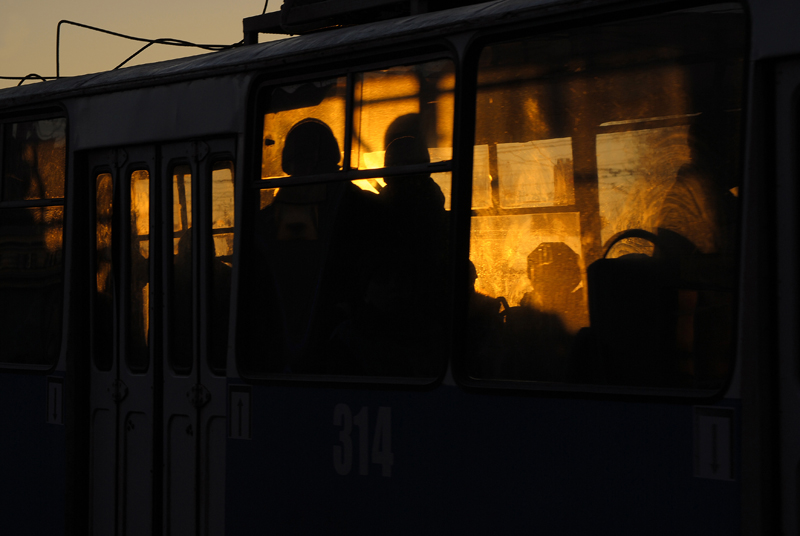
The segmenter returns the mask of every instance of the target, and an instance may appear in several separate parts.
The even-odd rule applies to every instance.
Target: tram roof
[[[490,2],[430,13],[410,16],[340,29],[321,32],[177,59],[36,83],[0,90],[0,107],[10,107],[38,101],[155,85],[251,70],[293,57],[313,55],[326,55],[373,42],[403,42],[422,34],[434,34],[445,27],[449,33],[480,27],[485,27],[523,18],[535,17],[548,10],[569,11],[577,6],[618,4],[625,0],[496,0]]]
[[[319,58],[344,52],[362,50],[371,43],[403,44],[423,36],[434,36],[443,29],[449,34],[568,13],[577,10],[591,10],[617,9],[624,5],[643,8],[649,5],[663,4],[665,0],[504,0],[495,0],[490,2],[304,35],[171,60],[36,83],[0,90],[0,108],[9,108],[77,96],[159,85],[249,71],[274,65],[283,65],[291,58]],[[760,4],[767,5],[780,0],[758,0],[750,6],[755,12]],[[759,52],[768,52],[767,48],[782,48],[770,46]]]

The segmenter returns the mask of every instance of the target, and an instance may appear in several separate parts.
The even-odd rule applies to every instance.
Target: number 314
[[[353,439],[352,434],[354,424],[358,431],[358,466],[360,475],[368,475],[371,455],[371,462],[381,466],[381,473],[383,477],[390,477],[394,458],[391,448],[391,407],[379,407],[376,420],[371,452],[369,448],[369,408],[363,406],[357,415],[353,416],[351,410],[347,404],[337,404],[334,409],[333,425],[339,427],[339,444],[333,446],[333,459],[335,471],[340,475],[348,475],[352,469],[353,455]]]

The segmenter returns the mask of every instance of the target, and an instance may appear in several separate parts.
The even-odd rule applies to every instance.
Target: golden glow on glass
[[[234,225],[234,179],[233,162],[229,161],[215,163],[212,173],[212,229],[233,229]],[[215,233],[213,237],[216,256],[233,256],[233,231],[224,233]]]
[[[571,205],[575,202],[573,182],[572,142],[571,137],[518,143],[497,144],[498,173],[500,180],[500,205],[504,208],[512,208]]]
[[[112,204],[113,194],[113,187],[112,176],[107,173],[97,175],[96,182],[96,246],[97,292],[110,292],[109,285],[109,278],[111,274],[111,264],[112,252],[111,248],[112,234],[112,224],[113,208]]]
[[[284,89],[286,94],[293,95],[304,90],[304,86],[320,88],[327,88],[328,94],[319,104],[281,110],[273,113],[267,113],[264,117],[261,178],[287,177],[282,167],[282,156],[286,135],[294,125],[305,119],[312,118],[322,121],[331,129],[338,142],[340,153],[344,148],[345,108],[345,101],[346,79],[342,77],[336,79],[301,85],[296,87],[280,88],[276,89],[273,95]]]
[[[3,199],[9,201],[64,198],[66,147],[66,118],[9,124],[5,129],[3,175],[4,182]]]
[[[452,159],[452,146],[454,103],[453,89],[455,81],[452,63],[445,60],[412,66],[405,66],[360,74],[356,79],[354,90],[355,104],[353,141],[351,159],[352,166],[361,169],[375,169],[383,167],[387,132],[396,119],[412,114],[419,114],[421,124],[426,131],[420,133],[429,149],[430,158],[432,162]]]
[[[403,115],[419,113],[420,108],[418,95],[419,82],[415,74],[404,69],[400,72],[382,71],[361,74],[355,85],[357,109],[355,113],[353,150],[351,163],[359,169],[374,169],[383,167],[384,145],[384,135],[394,120]]]
[[[132,238],[139,243],[140,253],[145,259],[149,258],[149,173],[145,170],[137,170],[132,173],[131,178],[131,210]]]
[[[143,317],[144,329],[144,340],[149,342],[149,294],[150,286],[148,281],[145,285],[141,292],[142,296],[142,304],[141,313]]]
[[[379,178],[375,179],[363,179],[351,181],[361,189],[377,194],[386,186],[386,184],[383,178]]]
[[[530,255],[543,243],[563,242],[580,257],[581,251],[579,213],[560,213],[515,215],[472,218],[471,231],[470,259],[476,267],[478,278],[475,285],[478,292],[493,297],[503,296],[511,307],[519,305],[526,293],[532,293],[534,289],[528,268]],[[583,260],[579,259],[579,267],[584,271]],[[584,289],[574,290],[583,293]],[[547,311],[559,314],[559,311]]]
[[[264,189],[260,191],[260,209],[263,209],[271,205],[274,201],[275,197],[281,189],[279,188],[274,188],[270,189]]]
[[[656,233],[659,226],[664,199],[675,182],[680,168],[691,162],[691,154],[688,143],[688,125],[637,130],[597,135],[597,152],[598,182],[602,228],[602,240],[604,244],[614,235],[627,229],[642,229]],[[696,246],[708,254],[713,246],[706,237],[698,236]]]
[[[150,186],[149,173],[145,170],[132,171],[130,180],[131,196],[131,230],[130,237],[131,241],[130,278],[131,322],[129,338],[129,353],[127,361],[130,367],[135,370],[142,370],[146,369],[149,359],[147,348],[149,344],[149,230],[149,202]]]
[[[175,166],[173,173],[172,185],[173,207],[173,241],[174,255],[178,254],[179,241],[192,226],[192,179],[190,166],[186,165]],[[186,239],[190,239],[189,235]]]

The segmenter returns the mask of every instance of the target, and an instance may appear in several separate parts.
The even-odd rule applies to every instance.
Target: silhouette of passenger
[[[324,123],[316,119],[305,119],[294,125],[287,134],[282,154],[282,168],[289,176],[301,176],[333,172],[339,169],[340,154],[338,143],[330,128]],[[327,188],[323,183],[314,185],[288,186],[280,189],[268,211],[271,212],[274,237],[279,240],[318,240],[320,206],[326,200]]]
[[[688,138],[691,160],[679,169],[674,183],[663,200],[658,216],[658,237],[665,254],[671,256],[695,257],[699,255],[720,254],[729,256],[733,254],[733,226],[738,210],[738,203],[729,188],[736,185],[736,174],[729,161],[720,155],[734,153],[732,148],[723,146],[727,137],[720,134],[725,124],[716,118],[699,116],[689,128]],[[710,275],[695,271],[691,276],[700,279],[709,277],[718,278],[720,265]],[[729,271],[733,268],[732,259],[726,259],[730,265]]]
[[[504,298],[492,299],[472,291],[470,306],[470,328],[472,337],[482,337],[484,341],[474,340],[471,357],[474,373],[486,378],[544,381],[566,381],[571,371],[573,334],[587,323],[587,314],[577,255],[565,243],[541,243],[528,257],[528,274],[533,290],[524,295],[518,306],[508,308]],[[502,319],[499,327],[495,326],[493,317],[497,312]],[[477,275],[472,267],[473,278]]]
[[[347,319],[335,330],[338,341],[352,353],[362,373],[370,375],[430,377],[437,374],[443,347],[443,318],[441,314],[446,280],[444,269],[446,257],[446,215],[442,191],[427,172],[385,177],[386,186],[364,206],[373,212],[370,227],[377,228],[378,233],[369,237],[358,262],[358,285],[354,286],[348,302],[350,312]],[[422,137],[417,114],[409,114],[394,121],[385,135],[385,167],[391,167],[427,164],[431,161],[427,146]]]
[[[562,242],[546,242],[539,245],[528,255],[528,274],[533,290],[525,294],[520,305],[559,315],[567,330],[574,333],[588,324],[588,316],[578,255],[568,246]]]
[[[247,273],[258,290],[251,308],[260,319],[258,332],[269,340],[267,356],[266,369],[272,372],[315,373],[360,373],[360,366],[355,365],[347,345],[342,343],[338,335],[347,331],[340,326],[353,311],[362,282],[357,281],[357,266],[377,225],[369,220],[374,212],[365,196],[370,195],[348,181],[327,182],[295,186],[282,186],[269,204],[256,217],[255,257]],[[310,176],[338,171],[341,156],[338,143],[331,129],[323,122],[316,119],[305,119],[294,125],[286,135],[282,156],[282,169],[291,176]]]
[[[384,234],[387,240],[393,241],[400,247],[410,247],[416,250],[424,250],[427,255],[432,249],[441,252],[447,237],[447,223],[444,196],[440,188],[428,173],[417,173],[409,175],[391,176],[384,178],[386,185],[381,191],[379,196],[386,215]],[[385,167],[414,165],[430,163],[430,155],[419,124],[418,114],[409,114],[400,117],[394,121],[387,131],[385,138]]]
[[[329,209],[335,188],[324,184],[282,186],[270,204],[260,210],[256,218],[256,233],[253,237],[255,255],[248,276],[255,291],[250,309],[254,315],[248,322],[256,332],[248,335],[254,338],[253,347],[261,349],[254,355],[266,356],[267,362],[256,364],[267,372],[319,372],[319,363],[313,363],[312,326],[319,298],[325,249],[319,243],[330,239],[326,223],[330,218]],[[291,176],[303,176],[336,171],[341,157],[335,136],[324,122],[309,117],[297,123],[287,132],[282,153],[282,169]]]
[[[738,201],[730,191],[737,183],[737,175],[730,159],[722,156],[735,154],[735,148],[731,146],[731,137],[723,135],[726,128],[725,118],[706,113],[696,118],[689,129],[688,141],[692,160],[679,169],[675,182],[665,197],[659,213],[657,233],[663,257],[674,263],[680,263],[680,276],[684,285],[717,287],[720,291],[684,291],[679,293],[676,351],[691,358],[692,366],[680,366],[677,357],[671,361],[676,375],[691,376],[695,382],[706,382],[724,378],[728,373],[732,318],[732,289],[735,278],[735,241],[733,236],[739,208]]]
[[[595,261],[588,271],[591,295],[593,337],[601,350],[607,381],[617,384],[694,387],[699,386],[716,388],[729,372],[732,317],[732,284],[735,266],[731,225],[737,212],[733,195],[728,190],[737,177],[730,159],[721,156],[735,154],[735,147],[729,145],[735,138],[726,134],[725,118],[704,114],[695,119],[689,130],[688,142],[692,160],[678,170],[675,181],[665,195],[657,217],[657,233],[651,240],[656,247],[653,257],[630,255]]]
[[[500,312],[508,310],[508,305],[504,298],[494,298],[485,294],[478,292],[475,287],[478,276],[476,268],[472,261],[468,261],[469,273],[469,290],[468,323],[470,343],[469,369],[472,376],[480,378],[491,378],[497,376],[498,360],[503,355],[502,340],[504,317]]]

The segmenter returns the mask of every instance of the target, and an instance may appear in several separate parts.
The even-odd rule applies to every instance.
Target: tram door
[[[225,357],[233,217],[233,141],[214,140],[115,149],[93,153],[89,158],[94,192],[93,247],[91,442],[91,513],[93,535],[205,534],[219,533],[224,519]]]

